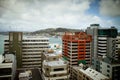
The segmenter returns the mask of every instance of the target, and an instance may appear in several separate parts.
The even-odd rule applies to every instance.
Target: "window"
[[[108,73],[107,75],[109,77],[110,77]]]
[[[109,67],[111,66],[107,65],[108,68],[111,68]]]
[[[110,70],[107,70],[107,72],[110,72]]]
[[[54,71],[63,71],[65,69],[63,68],[58,68],[54,69]]]
[[[47,69],[46,67],[46,71],[49,71],[48,67]]]

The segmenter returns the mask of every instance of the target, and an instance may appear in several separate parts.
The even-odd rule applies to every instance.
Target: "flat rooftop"
[[[53,66],[63,66],[67,65],[65,62],[59,59],[58,61],[52,61],[48,62],[44,61],[44,65]]]
[[[41,73],[39,69],[31,69],[32,73],[32,78],[29,80],[43,80],[42,77]],[[23,70],[17,70],[16,76],[14,80],[19,80],[18,75],[19,77],[19,73],[25,71]]]
[[[85,69],[87,70],[81,69],[78,70],[82,72],[94,80],[109,79],[108,77],[100,73],[93,69],[89,68]]]

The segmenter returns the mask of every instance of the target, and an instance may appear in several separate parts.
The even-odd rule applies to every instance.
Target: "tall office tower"
[[[37,36],[24,36],[23,37],[22,32],[10,32],[9,35],[9,41],[7,38],[5,41],[5,51],[15,52],[16,53],[17,61],[17,68],[35,68],[33,67],[41,68],[41,52],[48,49],[49,44],[48,39],[48,38]]]
[[[59,57],[56,53],[57,52],[47,52],[43,53],[43,62],[42,66],[43,64],[42,71],[43,79],[46,80],[69,80],[69,72],[68,63],[65,62],[61,59]]]
[[[69,60],[69,65],[73,66],[74,65],[79,65],[79,63],[88,64],[92,63],[91,62],[91,58],[90,60],[91,56],[91,36],[86,34],[85,32],[78,32],[74,33],[65,33],[62,38],[63,48],[63,57],[67,58],[68,62]]]
[[[72,68],[73,66],[77,66],[81,63],[88,65],[92,64],[91,63],[91,41],[92,39],[90,35],[88,35],[84,32],[78,32],[74,33],[65,33],[62,38],[62,43],[63,47],[62,51],[63,49],[62,53],[63,51],[63,58],[67,60],[68,61],[71,75],[71,79],[73,74],[72,73]]]
[[[99,24],[91,24],[90,27],[87,27],[86,33],[91,35],[92,37],[92,41],[91,45],[92,49],[91,47],[91,51],[92,55],[91,53],[92,57],[96,57],[97,55],[97,49],[98,35],[98,30]]]
[[[115,45],[116,41],[116,39],[118,32],[117,34],[117,29],[115,27],[107,28],[101,28],[99,24],[91,24],[90,27],[88,27],[86,31],[88,35],[89,34],[92,35],[92,46],[91,50],[92,52],[92,56],[95,58],[99,57],[103,57],[107,55],[108,56],[112,58],[116,57],[115,56],[116,43]]]
[[[105,75],[109,77],[110,78],[112,79],[110,80],[120,80],[120,62],[116,62],[112,63],[114,62],[110,63],[108,62],[110,61],[101,60],[100,63],[100,72]]]
[[[18,68],[22,67],[22,46],[21,48],[22,42],[22,35],[23,37],[22,32],[10,32],[9,34],[9,38],[8,42],[9,40],[8,45],[9,49],[8,47],[10,53],[15,52],[16,53],[17,65]],[[5,47],[6,47],[6,46],[5,45]]]
[[[94,54],[93,53],[92,63],[92,67],[98,71],[109,77],[113,80],[119,80],[119,77],[117,76],[120,76],[118,73],[120,72],[120,69],[118,69],[120,66],[120,40],[119,36],[117,36],[118,34],[117,29],[115,27],[107,28],[101,28],[98,24],[92,24],[90,28],[89,26],[86,31],[88,35],[89,34],[91,34],[93,36],[92,47],[95,49],[92,49],[92,50]],[[93,33],[96,32],[95,34]],[[96,26],[97,25],[97,28]],[[95,36],[97,37],[94,37]]]
[[[25,68],[31,68],[35,67],[39,68],[37,67],[41,68],[42,66],[42,60],[41,62],[42,58],[42,52],[45,50],[47,50],[49,45],[48,38],[37,36],[24,36],[22,42],[22,67]]]

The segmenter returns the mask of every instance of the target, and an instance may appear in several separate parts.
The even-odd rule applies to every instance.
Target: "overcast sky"
[[[82,29],[86,29],[90,24],[97,23],[101,25],[103,27],[109,27],[114,26],[120,30],[120,0],[0,0],[0,31],[9,31],[14,30],[21,31],[33,31],[48,28],[55,28],[60,27],[69,28]]]

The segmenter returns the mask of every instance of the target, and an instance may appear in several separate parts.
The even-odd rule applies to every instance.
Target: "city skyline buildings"
[[[0,32],[3,31],[33,31],[37,30],[42,29],[53,27],[54,28],[58,27],[71,28],[81,29],[82,28],[84,29],[91,24],[95,23],[100,24],[104,27],[116,26],[120,32],[120,22],[119,24],[120,16],[120,10],[119,12],[120,5],[120,1],[118,0],[59,0],[61,1],[55,0],[15,0],[0,0],[0,28],[1,26]]]
[[[97,31],[96,32],[100,35],[96,35],[96,33],[92,33],[97,37],[92,36],[94,37],[93,38],[97,39],[96,47],[98,50],[99,52],[99,49],[102,55],[102,51],[104,51],[106,47],[107,44],[108,48],[107,50],[112,50],[110,51],[103,52],[108,55],[107,56],[101,55],[103,56],[105,56],[101,58],[101,59],[100,61],[98,57],[98,59],[96,59],[96,63],[91,63],[93,64],[91,65],[95,64],[96,67],[98,67],[96,70],[101,73],[111,78],[112,78],[112,80],[116,79],[117,77],[117,80],[119,80],[119,74],[118,74],[120,71],[120,66],[119,62],[117,65],[116,62],[117,61],[114,61],[115,58],[117,58],[117,55],[114,59],[114,55],[112,54],[117,53],[119,54],[120,50],[119,52],[120,47],[119,43],[120,39],[118,36],[116,39],[116,34],[117,36],[116,31],[117,29],[115,27],[107,28],[101,29],[103,28],[99,28],[98,29],[99,24],[91,24],[92,28],[98,28]],[[80,43],[81,46],[77,49],[80,51],[89,51],[90,53],[90,50],[88,46],[87,47],[83,47],[83,44],[85,41],[83,40],[89,37],[84,34],[82,33],[80,34],[76,37],[74,37],[76,41],[80,36],[81,38],[81,39],[83,43],[82,43]],[[71,49],[67,49],[71,51],[70,52],[74,51],[74,50],[70,48],[70,44],[67,46]],[[74,45],[74,41],[73,43],[73,48],[77,47]],[[69,42],[72,38],[73,37],[69,37]],[[104,44],[106,45],[102,47],[99,45],[102,45]],[[110,57],[113,57],[113,61],[112,60]],[[69,36],[65,36],[66,39]],[[91,31],[95,32],[94,31],[94,30],[89,30]],[[79,33],[80,32],[76,32],[75,34]],[[72,33],[69,35],[73,35]],[[77,56],[73,56],[71,57],[75,57]],[[82,48],[85,50],[80,49]],[[79,56],[82,57],[82,55]],[[96,54],[98,53],[97,51]],[[87,28],[89,29],[89,27]],[[106,40],[107,38],[107,42]],[[115,44],[114,42],[115,40]],[[88,45],[87,43],[86,45]],[[89,56],[88,54],[87,56]],[[115,62],[115,64],[113,63]],[[102,49],[104,50],[101,50]],[[95,62],[95,59],[94,60]]]

